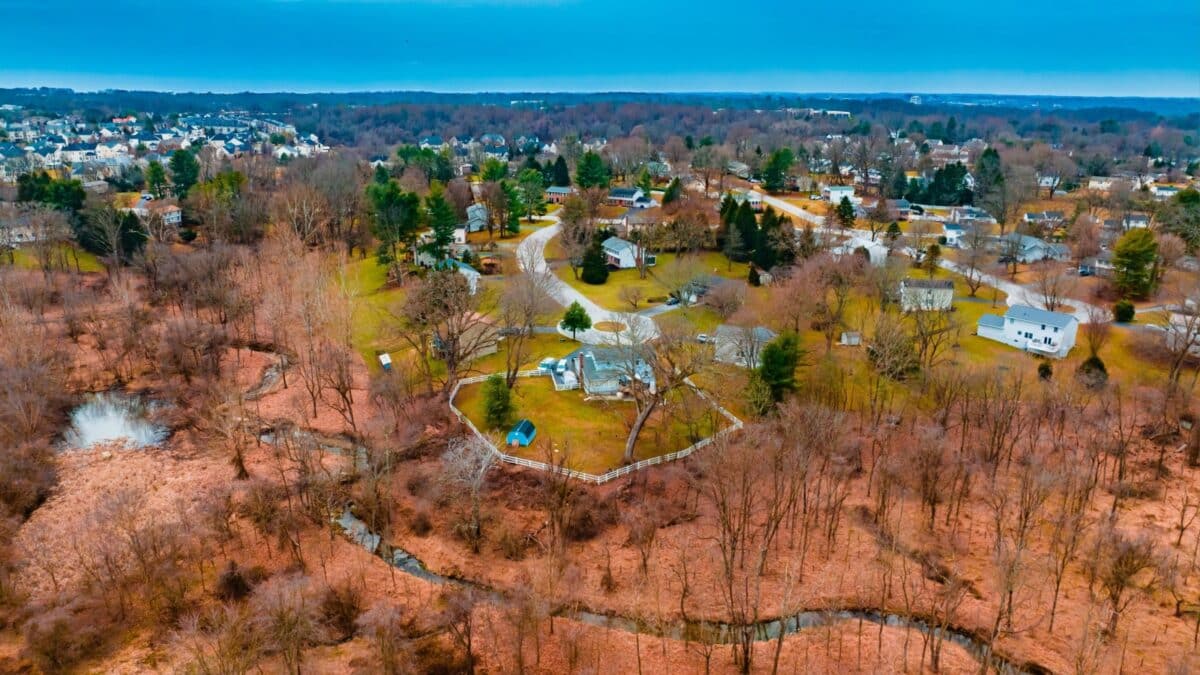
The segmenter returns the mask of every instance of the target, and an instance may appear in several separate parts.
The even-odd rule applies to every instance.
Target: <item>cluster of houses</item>
[[[1132,191],[1145,191],[1157,201],[1165,201],[1176,195],[1183,188],[1179,185],[1171,183],[1167,174],[1163,173],[1143,173],[1131,171],[1122,171],[1110,176],[1095,176],[1089,177],[1085,187],[1091,191],[1106,194],[1119,190]]]
[[[507,161],[518,154],[529,155],[556,155],[560,152],[556,141],[545,141],[533,133],[519,135],[510,140],[500,133],[489,132],[476,136],[469,134],[459,134],[446,137],[436,134],[421,136],[416,143],[420,148],[440,152],[448,152],[452,160],[456,175],[466,176],[488,159]],[[601,151],[607,144],[605,137],[584,141],[581,145],[584,150]],[[379,157],[372,160],[382,164],[391,163],[387,157]]]
[[[268,152],[280,160],[316,155],[330,150],[315,134],[299,135],[293,125],[268,118],[241,113],[202,114],[173,116],[154,123],[132,116],[114,117],[109,121],[92,123],[75,114],[53,118],[41,115],[25,115],[18,108],[0,116],[0,157],[0,182],[14,182],[19,175],[37,170],[51,170],[86,181],[117,177],[136,167],[146,168],[152,160],[167,163],[176,150],[187,149],[193,152],[208,152],[220,158]]]

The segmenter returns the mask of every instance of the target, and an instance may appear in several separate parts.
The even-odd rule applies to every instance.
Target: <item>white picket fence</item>
[[[554,466],[546,463],[507,454],[498,448],[487,435],[484,434],[453,404],[462,385],[483,382],[489,375],[482,375],[461,379],[455,385],[449,397],[450,409],[468,428],[491,448],[499,461],[540,471],[560,471],[572,478],[596,484],[602,484],[649,467],[685,458],[697,450],[712,444],[717,438],[741,429],[743,425],[743,421],[715,402],[689,380],[684,380],[698,395],[708,402],[719,412],[730,421],[730,425],[715,434],[681,450],[639,461],[599,475]],[[543,371],[539,370],[519,371],[518,377],[549,376]]]

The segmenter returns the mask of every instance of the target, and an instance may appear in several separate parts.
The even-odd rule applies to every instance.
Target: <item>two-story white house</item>
[[[1039,309],[1023,305],[1011,306],[1003,317],[992,314],[982,314],[977,325],[977,336],[999,342],[1016,348],[1054,358],[1064,358],[1074,346],[1079,322],[1073,315]]]
[[[822,198],[831,204],[835,205],[839,204],[843,198],[847,198],[852,203],[856,204],[862,201],[855,197],[855,188],[852,186],[845,186],[829,185],[822,188]]]

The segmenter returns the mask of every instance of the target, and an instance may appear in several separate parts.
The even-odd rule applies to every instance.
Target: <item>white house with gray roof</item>
[[[644,252],[641,247],[631,242],[614,236],[603,241],[601,246],[606,258],[607,264],[618,269],[629,269],[638,267],[639,257],[644,257],[645,266],[654,266],[656,262],[656,255]]]
[[[1054,358],[1064,358],[1074,346],[1079,322],[1073,315],[1044,310],[1024,305],[1014,305],[1002,316],[987,313],[981,316],[977,325],[977,336],[999,342],[1016,348]]]

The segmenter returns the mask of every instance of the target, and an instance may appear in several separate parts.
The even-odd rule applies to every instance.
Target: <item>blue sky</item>
[[[1100,0],[1013,1],[935,0],[790,1],[470,0],[197,0],[185,3],[166,0],[0,0],[0,86],[69,86],[77,89],[120,88],[214,91],[334,91],[419,89],[438,91],[766,91],[1023,93],[1077,95],[1200,96],[1200,0],[1165,0],[1131,4]]]

